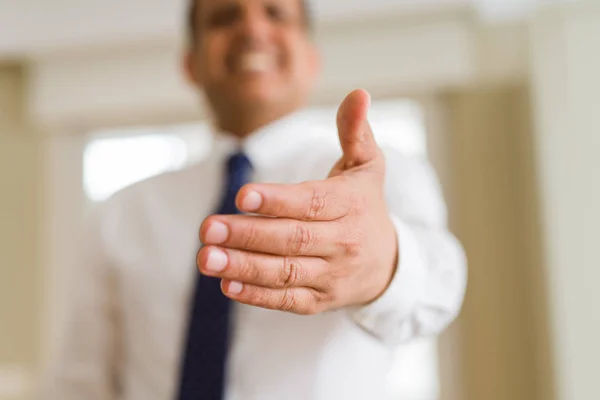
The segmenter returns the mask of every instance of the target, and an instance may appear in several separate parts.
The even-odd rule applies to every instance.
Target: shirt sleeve
[[[467,276],[465,254],[460,244],[447,228],[446,209],[439,184],[431,166],[423,159],[406,157],[394,150],[384,149],[387,169],[386,188],[386,198],[391,218],[396,229],[399,253],[397,269],[391,283],[385,293],[372,304],[350,310],[353,320],[362,328],[384,342],[392,345],[409,341],[415,338],[440,333],[459,313],[465,293]]]
[[[117,294],[114,281],[104,247],[100,223],[100,218],[90,218],[90,223],[85,227],[76,271],[72,272],[71,283],[72,289],[69,294],[66,307],[67,315],[54,356],[43,382],[40,398],[46,400],[115,400],[118,396],[118,354],[117,331],[119,318],[117,312]]]

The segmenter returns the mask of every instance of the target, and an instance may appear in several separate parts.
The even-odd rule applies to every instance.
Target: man
[[[337,137],[317,129],[300,113],[318,76],[319,57],[309,35],[310,17],[302,0],[197,0],[190,13],[191,39],[185,65],[190,81],[201,90],[210,104],[217,133],[211,157],[195,167],[149,180],[117,194],[98,211],[89,233],[64,347],[47,395],[56,400],[124,399],[129,400],[179,399],[234,400],[380,399],[385,397],[385,380],[391,364],[391,346],[421,336],[439,333],[459,312],[466,283],[465,262],[461,248],[445,228],[445,212],[439,189],[429,165],[377,147],[366,118],[370,100],[366,91],[353,91],[339,107]]]

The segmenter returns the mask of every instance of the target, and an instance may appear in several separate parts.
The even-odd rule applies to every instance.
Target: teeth
[[[267,72],[273,67],[274,63],[273,57],[265,53],[254,52],[245,54],[239,58],[238,66],[241,71],[246,72],[252,72],[256,73]]]

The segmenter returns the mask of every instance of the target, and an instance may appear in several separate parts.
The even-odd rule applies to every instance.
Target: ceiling
[[[127,42],[136,43],[160,40],[172,40],[181,36],[181,20],[187,0],[0,0],[0,59],[31,57],[65,48],[84,48],[90,46],[108,46]],[[348,20],[369,16],[434,11],[434,10],[470,7],[479,11],[481,15],[493,18],[520,15],[541,0],[312,0],[316,16],[321,23]]]

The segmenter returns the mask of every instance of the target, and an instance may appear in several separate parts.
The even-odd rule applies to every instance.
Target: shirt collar
[[[252,163],[255,170],[269,167],[276,164],[290,155],[293,150],[298,147],[300,141],[307,139],[310,135],[308,125],[309,119],[306,112],[299,111],[288,115],[267,125],[264,126],[243,139],[240,139],[229,133],[217,130],[214,136],[213,155],[222,158],[226,157],[238,151],[244,151]]]

